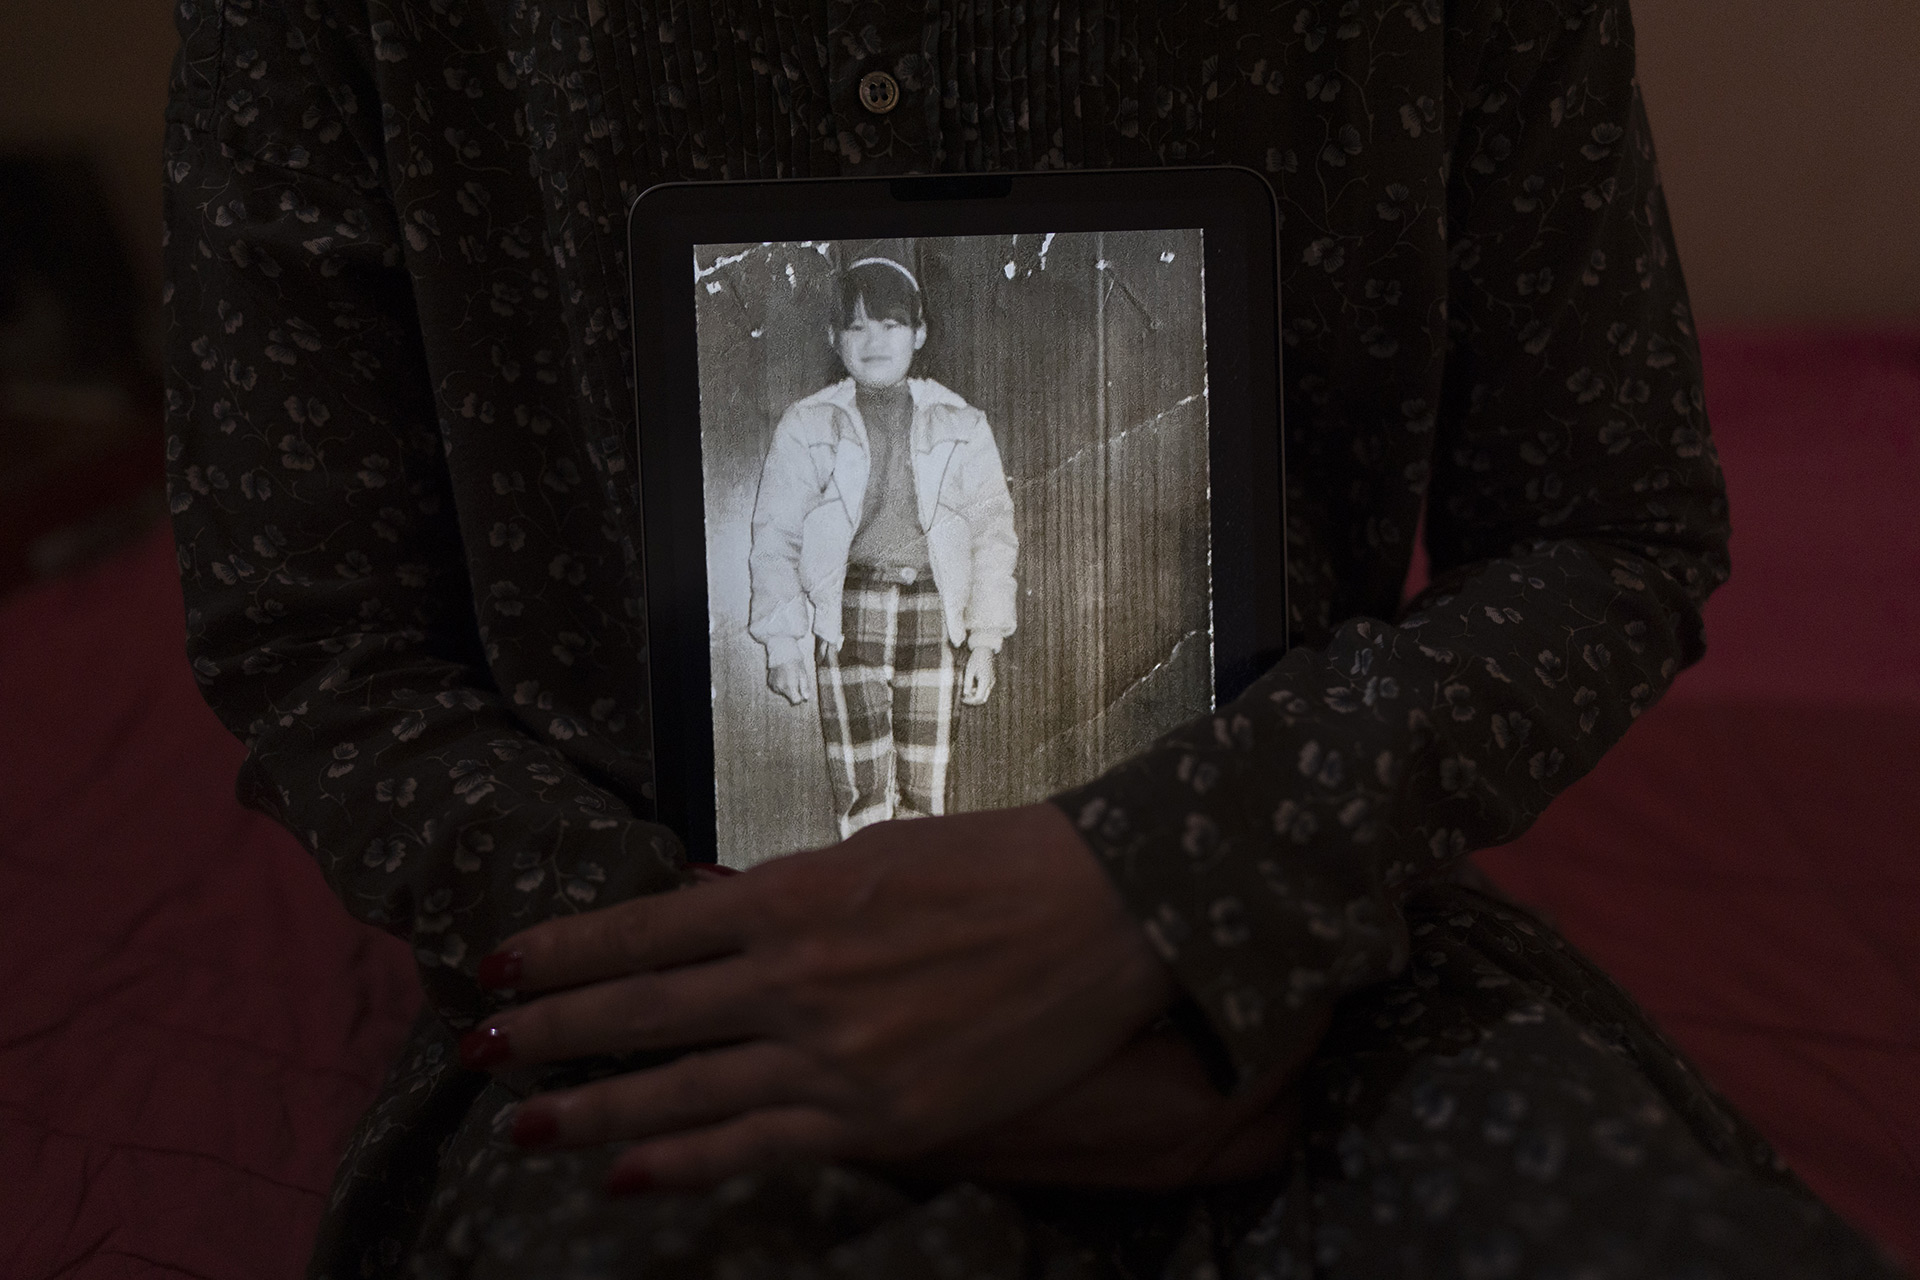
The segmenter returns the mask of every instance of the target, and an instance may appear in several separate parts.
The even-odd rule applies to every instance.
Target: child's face
[[[834,335],[835,348],[848,373],[862,386],[880,388],[896,385],[907,377],[913,357],[926,340],[927,332],[925,326],[911,327],[898,320],[869,318],[863,299],[857,302],[852,322]]]

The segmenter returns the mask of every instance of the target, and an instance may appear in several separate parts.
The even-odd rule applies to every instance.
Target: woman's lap
[[[1428,889],[1409,903],[1413,962],[1403,975],[1345,1000],[1304,1084],[1301,1129],[1289,1166],[1262,1183],[1164,1194],[1011,1190],[963,1184],[919,1185],[851,1167],[797,1165],[734,1180],[709,1193],[608,1199],[599,1189],[613,1152],[522,1154],[506,1138],[516,1081],[487,1082],[453,1067],[445,1033],[424,1027],[355,1140],[342,1172],[314,1275],[394,1274],[410,1237],[409,1274],[420,1277],[889,1277],[906,1275],[1109,1277],[1463,1276],[1884,1275],[1897,1274],[1775,1162],[1769,1149],[1695,1074],[1622,992],[1534,917],[1466,887]]]

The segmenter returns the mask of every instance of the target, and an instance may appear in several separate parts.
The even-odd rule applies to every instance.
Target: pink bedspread
[[[1709,342],[1709,399],[1734,495],[1736,579],[1710,606],[1713,653],[1519,844],[1483,855],[1484,864],[1614,972],[1835,1207],[1910,1259],[1920,1260],[1920,737],[1920,527],[1920,338],[1727,335]],[[239,749],[201,703],[181,655],[182,622],[170,547],[161,533],[84,575],[0,602],[0,1204],[0,1275],[21,1280],[155,1276],[264,1280],[300,1274],[340,1145],[419,1000],[404,948],[347,920],[292,839],[230,798]]]
[[[182,609],[168,536],[159,530],[137,548],[88,574],[11,600],[0,616],[0,947],[8,972],[0,984],[0,1275],[13,1280],[166,1276],[268,1280],[301,1275],[344,1135],[372,1096],[420,997],[402,944],[349,921],[307,856],[285,832],[235,803],[232,782],[242,751],[204,705],[184,661]]]

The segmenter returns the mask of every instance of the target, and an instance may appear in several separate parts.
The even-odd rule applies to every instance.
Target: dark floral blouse
[[[1514,838],[1702,653],[1700,602],[1726,576],[1727,504],[1703,409],[1698,352],[1639,95],[1625,0],[1137,0],[861,0],[183,0],[166,144],[169,481],[193,664],[208,700],[248,748],[239,793],[299,835],[351,912],[410,940],[434,1012],[459,1029],[490,1008],[472,978],[478,958],[527,924],[677,884],[678,842],[652,820],[644,610],[637,560],[623,210],[657,180],[1230,162],[1266,173],[1282,208],[1291,583],[1300,646],[1242,697],[1061,800],[1242,1074],[1293,1054],[1302,1008],[1408,972],[1409,895],[1446,877],[1471,850]],[[425,1027],[355,1157],[365,1166],[394,1127],[453,1133],[481,1084],[443,1063],[444,1028]],[[903,99],[885,115],[861,107],[856,85],[876,68],[897,78]],[[1434,584],[1407,606],[1399,594],[1423,520]]]

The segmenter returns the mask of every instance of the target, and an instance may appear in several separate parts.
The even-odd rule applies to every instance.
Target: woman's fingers
[[[702,1188],[780,1160],[832,1160],[846,1155],[846,1125],[827,1111],[803,1104],[758,1109],[709,1127],[645,1141],[628,1150],[616,1161],[607,1180],[607,1190],[617,1193],[659,1189]]]
[[[836,846],[773,860],[739,876],[528,930],[513,939],[514,986],[536,998],[502,1013],[461,1047],[470,1066],[544,1062],[647,1048],[712,1048],[775,1041],[792,1054],[776,1086],[748,1079],[732,1092],[702,1093],[706,1075],[638,1076],[634,1093],[594,1093],[563,1132],[563,1113],[531,1101],[521,1116],[522,1138],[579,1141],[591,1134],[652,1130],[622,1168],[665,1185],[697,1185],[778,1158],[906,1159],[1024,1112],[1093,1070],[1169,1001],[1172,981],[1068,817],[1044,803],[1019,810],[877,825]],[[1075,1129],[1062,1135],[1070,1148],[1088,1145]],[[1193,1138],[1184,1125],[1174,1140],[1183,1147]]]
[[[652,973],[632,974],[547,995],[496,1016],[486,1026],[461,1038],[460,1053],[465,1064],[474,1068],[558,1062],[594,1055],[711,1045],[749,1039],[761,1032],[759,986],[748,960],[734,957]],[[695,896],[698,890],[675,896]]]
[[[665,1065],[535,1097],[519,1107],[512,1134],[521,1146],[585,1146],[613,1141],[644,1138],[726,1122],[750,1110],[801,1103],[810,1083],[809,1065],[789,1048],[768,1040],[687,1055]]]
[[[480,964],[479,976],[482,986],[529,991],[551,990],[714,958],[739,948],[746,901],[756,892],[745,875],[697,885],[689,891],[641,897],[609,908],[541,923],[510,938]]]

